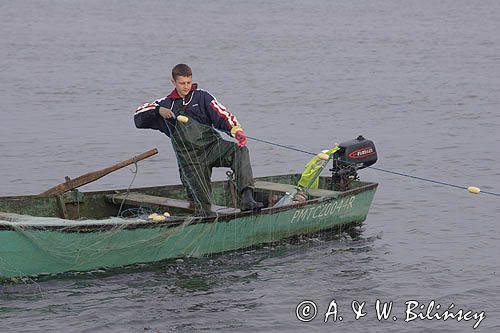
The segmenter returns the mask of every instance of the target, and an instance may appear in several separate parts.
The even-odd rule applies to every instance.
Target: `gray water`
[[[160,154],[141,163],[134,187],[178,183],[177,167],[169,140],[159,133],[135,129],[132,117],[136,107],[170,92],[169,70],[175,63],[186,62],[194,69],[194,81],[213,94],[238,117],[248,135],[314,152],[362,134],[374,141],[380,154],[376,167],[462,186],[476,185],[485,191],[500,193],[500,117],[500,2],[496,1],[248,1],[0,1],[0,100],[0,195],[37,194],[64,180],[117,162],[157,146]],[[346,234],[304,238],[267,247],[204,258],[159,263],[122,270],[86,273],[0,286],[0,332],[337,332],[471,332],[477,320],[405,320],[406,301],[416,300],[426,307],[433,301],[441,305],[441,313],[453,304],[454,308],[486,315],[475,331],[500,332],[500,256],[499,197],[433,184],[374,170],[363,170],[360,177],[380,184],[367,220],[357,236]],[[310,156],[257,142],[248,142],[255,176],[300,172]],[[127,168],[88,185],[83,190],[128,187],[133,178],[132,168]],[[317,303],[318,316],[308,324],[297,320],[294,309],[303,299]],[[393,311],[388,320],[376,320],[375,301],[393,302]],[[322,322],[333,299],[343,320]],[[366,302],[365,316],[355,321],[351,302]],[[223,170],[213,176],[223,180]]]

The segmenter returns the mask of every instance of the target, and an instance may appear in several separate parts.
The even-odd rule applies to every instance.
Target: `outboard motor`
[[[333,168],[329,170],[332,171],[332,188],[335,190],[343,191],[347,189],[350,182],[353,180],[359,179],[357,173],[358,170],[373,165],[377,160],[377,153],[374,143],[360,135],[356,139],[344,142],[339,145],[340,149],[333,154]]]

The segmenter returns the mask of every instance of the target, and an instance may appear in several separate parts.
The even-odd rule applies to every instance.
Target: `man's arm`
[[[231,113],[213,96],[207,92],[205,92],[205,107],[207,111],[213,126],[218,129],[224,131],[234,137],[239,143],[239,147],[245,146],[247,139],[243,131],[243,130],[235,116]]]
[[[146,103],[142,105],[135,111],[134,116],[134,121],[137,128],[149,128],[159,130],[158,122],[159,116],[160,118],[159,111],[159,105],[155,102],[151,103]]]
[[[231,113],[212,95],[204,90],[204,97],[205,109],[212,124],[214,128],[224,131],[224,132],[233,134],[235,128],[241,128],[239,123],[235,116]]]
[[[157,101],[150,103],[146,103],[139,107],[135,112],[134,117],[134,121],[137,128],[149,128],[158,130],[159,128],[158,123],[161,118],[170,119],[174,117],[174,113],[169,109],[160,105]]]

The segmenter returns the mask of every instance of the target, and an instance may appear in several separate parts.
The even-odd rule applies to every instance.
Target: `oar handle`
[[[108,174],[124,167],[145,159],[150,157],[158,153],[158,150],[155,148],[135,156],[127,160],[120,162],[109,167],[82,175],[74,179],[69,179],[64,183],[62,183],[40,194],[40,196],[56,196],[68,191],[82,186],[99,179]]]

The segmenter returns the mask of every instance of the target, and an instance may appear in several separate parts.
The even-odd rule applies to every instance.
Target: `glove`
[[[238,147],[240,148],[245,146],[247,141],[247,138],[243,131],[244,130],[239,130],[235,132],[235,138],[238,142]]]

